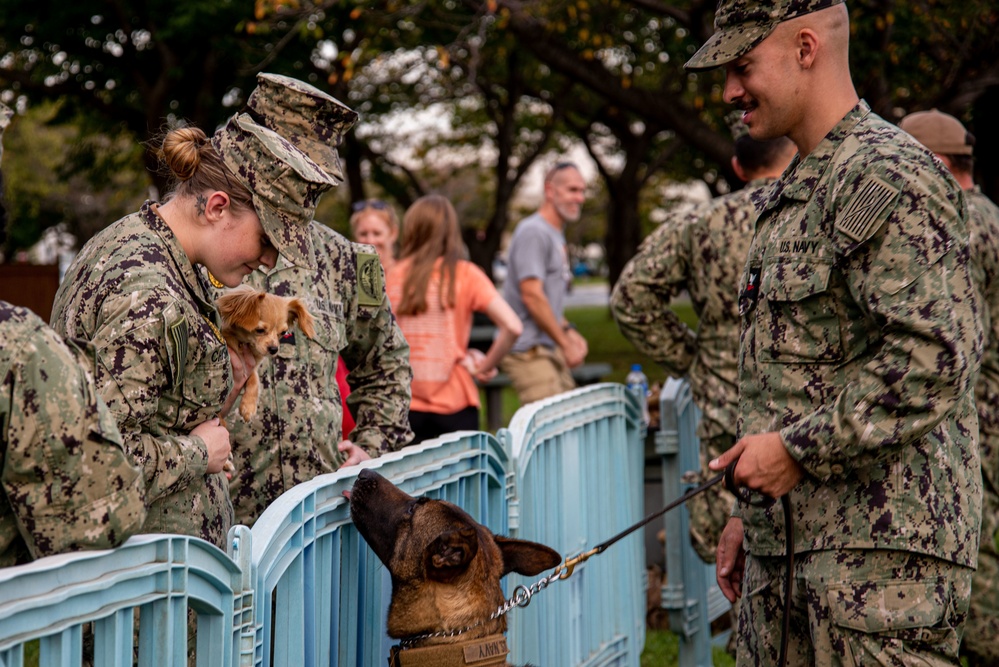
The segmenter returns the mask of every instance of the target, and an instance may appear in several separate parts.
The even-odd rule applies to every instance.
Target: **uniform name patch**
[[[899,189],[877,178],[873,178],[855,195],[842,215],[838,217],[835,225],[836,229],[855,241],[861,242],[867,239],[875,228],[875,224],[882,220],[882,215],[898,195]]]
[[[820,242],[816,240],[793,239],[795,240],[784,239],[778,242],[778,252],[788,254],[815,254],[820,246]]]

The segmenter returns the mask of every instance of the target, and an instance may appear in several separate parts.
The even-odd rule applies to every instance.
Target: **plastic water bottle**
[[[641,365],[636,363],[632,365],[630,372],[627,375],[625,380],[626,388],[640,398],[642,413],[642,419],[644,424],[649,425],[650,417],[648,407],[649,385],[647,376],[643,373]]]

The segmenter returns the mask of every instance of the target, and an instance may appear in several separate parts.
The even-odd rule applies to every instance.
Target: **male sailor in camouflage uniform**
[[[754,202],[786,167],[796,151],[794,144],[785,138],[759,142],[748,135],[740,120],[733,123],[735,154],[732,159],[733,170],[747,185],[740,190],[694,208],[673,214],[643,242],[636,256],[630,260],[615,285],[609,305],[621,331],[636,348],[659,363],[674,377],[689,376],[694,401],[703,414],[698,427],[704,471],[708,462],[734,445],[738,405],[737,387],[739,335],[738,287],[753,233],[756,214]],[[693,547],[708,564],[714,561],[718,538],[728,519],[734,497],[719,485],[687,502]],[[686,290],[699,319],[696,332],[683,323],[668,304]]]
[[[262,249],[252,265],[275,261],[276,251],[286,252],[302,243],[320,194],[334,185],[331,179],[301,151],[244,115],[236,115],[210,139],[196,142],[201,167],[229,190],[206,189],[171,197],[162,206],[148,201],[141,210],[113,224],[88,242],[67,272],[53,307],[53,325],[59,332],[93,340],[98,350],[98,387],[121,427],[128,453],[144,465],[149,516],[142,531],[195,535],[224,548],[233,513],[227,482],[206,438],[216,428],[234,388],[233,367],[218,328],[220,322],[206,283],[187,251],[192,237],[180,238],[167,219],[187,220],[186,232],[215,226],[225,236],[236,214],[224,214],[214,224],[208,221],[204,200],[231,202],[236,195],[249,196],[264,239],[252,238],[250,249]],[[233,267],[228,253],[217,253],[212,261],[197,262],[225,273],[226,284],[238,284],[248,266]],[[178,189],[200,177],[195,173],[182,176]],[[224,432],[225,454],[229,452],[229,434]]]
[[[842,0],[722,0],[715,16],[715,34],[686,65],[691,69],[726,66],[725,99],[738,105],[754,138],[790,137],[800,152],[761,207],[743,281],[740,307],[744,328],[740,349],[740,441],[710,465],[716,472],[736,460],[735,482],[751,490],[759,504],[739,504],[720,541],[717,557],[718,582],[730,600],[742,593],[738,665],[768,666],[778,662],[784,590],[792,590],[788,665],[956,664],[978,549],[981,514],[981,481],[973,387],[982,354],[981,306],[971,279],[964,198],[959,187],[913,139],[873,113],[857,95],[848,71],[849,18]],[[778,496],[790,498],[793,544],[783,543],[784,518]],[[784,581],[785,554],[792,547],[796,555],[793,581]]]
[[[999,208],[975,185],[973,175],[973,148],[975,141],[958,119],[934,109],[911,114],[902,119],[900,126],[939,158],[965,192],[968,209],[968,221],[973,276],[983,298],[982,312],[986,341],[981,370],[975,389],[979,426],[983,489],[982,535],[978,558],[978,567],[973,578],[971,603],[961,653],[971,667],[999,666],[999,555],[993,537],[999,534]]]
[[[395,321],[384,288],[384,275],[377,253],[371,247],[353,243],[321,223],[310,222],[307,247],[295,255],[282,254],[272,271],[256,270],[246,282],[259,290],[303,299],[317,320],[314,340],[293,332],[283,340],[278,353],[260,366],[261,391],[256,415],[247,423],[233,411],[229,419],[235,467],[231,490],[237,521],[251,526],[272,501],[296,484],[399,448],[412,440],[408,419],[412,373],[409,363],[409,347]],[[358,115],[322,91],[293,78],[261,73],[245,112],[304,151],[339,183],[343,178],[336,146]],[[339,356],[348,366],[351,391],[346,401],[357,422],[349,441],[341,441],[342,402],[335,378]]]

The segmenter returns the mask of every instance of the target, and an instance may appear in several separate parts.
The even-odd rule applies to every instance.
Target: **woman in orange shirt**
[[[410,358],[413,374],[410,422],[417,442],[458,430],[477,430],[479,426],[479,392],[474,380],[486,381],[495,375],[498,362],[507,353],[522,331],[522,323],[482,270],[463,258],[466,253],[461,237],[455,208],[444,196],[427,195],[414,202],[404,215],[401,257],[387,275],[387,291],[400,326],[410,345]],[[468,349],[473,312],[485,313],[497,327],[498,333],[485,355]]]

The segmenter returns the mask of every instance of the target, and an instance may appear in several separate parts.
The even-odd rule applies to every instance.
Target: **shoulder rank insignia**
[[[357,253],[356,257],[358,296],[358,303],[362,306],[378,306],[382,303],[384,288],[379,256],[371,253]]]
[[[884,215],[893,209],[892,205],[900,192],[900,188],[887,183],[875,177],[867,181],[859,192],[852,198],[847,207],[837,218],[834,228],[855,241],[860,242],[867,240],[883,221]]]

